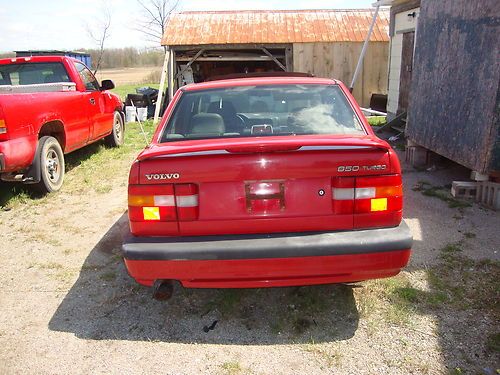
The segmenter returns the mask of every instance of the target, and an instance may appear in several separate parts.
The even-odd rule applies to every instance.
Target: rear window
[[[262,86],[240,86],[228,88],[187,92],[183,93],[161,137],[160,142],[178,141],[190,139],[201,139],[231,137],[279,136],[287,136],[311,134],[366,134],[359,120],[340,87],[336,85],[276,85]]]
[[[62,63],[25,63],[23,64],[16,64],[0,65],[0,85],[23,85],[49,83],[62,82],[71,82]]]

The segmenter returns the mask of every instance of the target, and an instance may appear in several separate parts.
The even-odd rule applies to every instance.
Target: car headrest
[[[191,122],[191,134],[217,133],[221,134],[225,133],[225,127],[223,119],[221,115],[213,113],[201,113],[203,114],[198,114],[192,117]]]

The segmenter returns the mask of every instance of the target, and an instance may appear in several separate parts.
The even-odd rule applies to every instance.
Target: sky
[[[127,47],[131,46],[139,48],[155,46],[150,42],[146,41],[144,35],[137,31],[138,21],[144,15],[136,0],[0,0],[0,52],[34,49],[52,49],[75,50],[82,48],[96,48],[96,44],[88,34],[87,29],[100,30],[99,23],[102,16],[103,3],[107,3],[111,14],[110,36],[106,41],[105,47],[110,48]],[[323,9],[346,8],[368,8],[376,0],[254,0],[250,1],[238,0],[229,1],[212,0],[208,1],[198,0],[181,0],[178,11],[211,10],[264,9]]]

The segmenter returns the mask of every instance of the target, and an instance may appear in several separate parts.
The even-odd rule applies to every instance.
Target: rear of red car
[[[129,181],[129,203],[130,235],[122,246],[128,272],[141,284],[150,285],[162,280],[177,280],[187,287],[213,287],[236,288],[304,285],[358,281],[396,275],[408,262],[412,240],[408,229],[402,220],[402,184],[399,160],[388,144],[374,136],[351,96],[340,82],[325,79],[288,77],[221,81],[191,86],[178,91],[155,135],[153,143],[138,156],[131,169]]]

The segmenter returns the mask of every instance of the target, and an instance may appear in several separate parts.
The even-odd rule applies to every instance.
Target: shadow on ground
[[[125,213],[110,229],[90,253],[83,265],[78,279],[67,294],[50,321],[49,328],[55,331],[70,332],[81,338],[99,340],[113,340],[158,341],[188,343],[251,344],[273,344],[327,342],[350,339],[358,327],[359,316],[354,299],[352,287],[344,285],[334,285],[310,287],[234,290],[188,289],[177,288],[171,301],[161,302],[152,300],[150,289],[138,285],[128,276],[120,255],[121,240],[128,227],[127,217]]]

